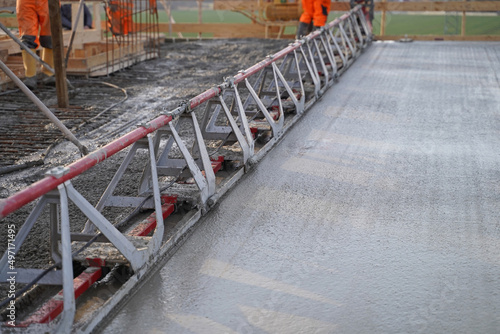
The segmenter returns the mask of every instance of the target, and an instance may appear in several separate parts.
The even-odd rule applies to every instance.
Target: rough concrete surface
[[[141,123],[155,118],[161,113],[173,110],[181,103],[223,82],[223,78],[236,75],[238,70],[247,68],[264,59],[266,55],[273,53],[285,47],[290,41],[250,39],[242,40],[215,40],[169,43],[161,45],[161,58],[143,62],[107,77],[90,79],[71,78],[75,88],[69,103],[75,105],[79,104],[84,110],[100,112],[123,99],[123,92],[101,84],[101,80],[127,90],[128,99],[79,129],[75,136],[92,151],[101,147],[122,135],[134,129]],[[7,197],[37,181],[44,177],[44,173],[54,167],[67,165],[80,157],[78,151],[74,145],[66,141],[54,147],[45,158],[43,165],[0,176],[0,196]],[[45,209],[40,222],[35,225],[16,258],[16,267],[47,268],[51,261],[49,249],[48,209]],[[97,203],[122,160],[126,152],[120,152],[103,163],[93,168],[72,181],[78,191],[93,204]],[[33,202],[3,219],[0,225],[0,250],[2,254],[7,249],[7,226],[15,223],[17,231],[24,222],[33,206]],[[116,191],[124,195],[137,194],[139,179],[143,170],[143,162],[130,165],[127,176]],[[13,118],[13,113],[17,113],[19,119],[23,119],[23,109],[15,111],[3,107],[14,104],[22,105],[26,100],[20,92],[0,95],[0,121]],[[70,207],[72,231],[81,232],[86,219],[78,210]],[[55,90],[45,89],[36,92],[47,106],[55,103]],[[37,158],[41,152],[37,152],[32,156],[19,156],[19,162]],[[6,296],[6,284],[0,284],[0,295]],[[112,218],[118,221],[128,213],[124,212]]]
[[[109,324],[103,332],[187,333],[500,333],[500,60],[500,43],[415,42],[411,43],[374,43],[290,132],[280,144],[201,221],[199,227],[162,269],[144,286]]]

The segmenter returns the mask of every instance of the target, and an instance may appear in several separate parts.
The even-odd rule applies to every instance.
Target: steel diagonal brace
[[[237,88],[237,84],[234,84],[233,87],[238,108],[238,114],[241,121],[241,123],[245,133],[246,141],[248,148],[248,158],[245,162],[254,155],[254,140],[248,122],[241,98]]]
[[[338,33],[341,36],[343,48],[345,53],[346,65],[347,68],[352,62],[352,58],[354,57],[354,52],[355,52],[350,44],[350,42],[345,31],[341,25],[340,23]],[[349,50],[351,50],[351,57],[349,57]]]
[[[359,41],[359,45],[362,49],[365,43],[365,42],[360,29],[356,15],[356,13],[352,13],[354,14],[351,17],[351,21]]]
[[[162,211],[160,193],[157,170],[155,154],[155,148],[151,133],[147,135],[148,142],[150,159],[151,173],[153,186],[152,188],[153,192],[155,209],[156,215],[156,227],[153,235],[148,245],[148,254],[151,255],[155,254],[160,248],[164,230],[163,218]]]
[[[305,91],[302,79],[302,75],[301,74],[299,61],[297,53],[295,49],[293,52],[294,54],[295,64],[297,71],[298,80],[300,84],[301,92],[300,107],[301,108],[297,110],[298,114],[302,114],[304,112],[305,106]]]
[[[275,72],[275,68],[273,65],[273,76],[275,84],[276,93],[276,97],[278,101],[279,109],[279,114],[278,125],[280,129],[283,128],[284,122],[284,114],[282,105],[281,96],[279,88],[278,80],[276,70]],[[274,65],[275,63],[273,62],[272,64]]]
[[[207,191],[208,189],[207,198],[208,198],[214,194],[216,189],[215,180],[215,176],[207,149],[204,140],[199,124],[197,120],[194,112],[191,112],[192,120],[199,151],[205,173],[205,177],[207,184]]]
[[[260,110],[270,125],[272,130],[273,135],[276,139],[278,137],[282,129],[282,122],[280,127],[280,124],[275,122],[271,116],[269,112],[262,102],[257,94],[249,82],[248,79],[245,79],[245,84],[251,95],[257,104]]]
[[[68,195],[67,190],[72,189],[70,181],[68,181],[58,186],[60,197],[61,223],[61,237],[62,259],[63,283],[63,295],[64,309],[56,333],[70,333],[73,322],[76,308],[75,304],[75,300],[73,280],[73,273],[70,228],[68,202]]]
[[[329,79],[329,75],[328,71],[324,62],[324,60],[319,47],[318,44],[317,39],[314,39],[313,41],[317,54],[318,59],[319,57],[320,64],[322,68],[323,72],[325,76],[325,86],[327,86],[330,81]],[[312,49],[311,52],[312,54]]]
[[[361,23],[361,24],[366,36],[365,41],[366,42],[370,41],[372,38],[372,33],[371,29],[369,29],[366,19],[366,18],[361,9],[360,8],[357,12],[358,17]]]
[[[334,56],[333,55],[333,51],[330,44],[326,42],[326,36],[322,35],[320,37],[321,42],[326,53],[329,61],[332,68],[332,80],[336,77],[337,73],[337,68]]]
[[[295,96],[294,92],[293,91],[288,84],[280,70],[278,69],[277,64],[273,62],[272,64],[275,77],[278,77],[284,86],[290,97],[295,105],[297,114],[300,114],[303,110],[304,106],[302,101],[299,102]],[[300,72],[298,72],[299,74],[300,76]]]
[[[301,44],[300,48],[302,55],[307,67],[309,74],[310,74],[314,84],[315,88],[315,96],[318,97],[321,88],[320,85],[320,81],[318,77],[318,72],[317,74],[316,68],[312,59],[312,56],[310,52],[310,48],[308,46],[309,52],[311,56],[311,60],[312,66],[310,63],[307,56],[304,51],[302,46]]]
[[[349,35],[353,44],[356,48],[356,56],[358,56],[361,51],[363,42],[362,41],[362,37],[360,33],[358,35],[359,30],[357,24],[356,25],[354,21],[353,23],[353,15],[351,15],[347,21],[349,31]],[[356,34],[360,42],[356,43],[356,38]]]
[[[346,61],[346,65],[347,65],[349,56],[348,51],[348,46],[344,37],[344,36],[341,31],[340,26],[337,26],[338,29],[337,30],[335,33],[334,37],[336,38],[340,37],[341,41],[341,44],[339,45],[345,57]]]
[[[342,61],[342,65],[343,67],[347,66],[347,62],[346,57],[343,52],[334,35],[333,34],[333,28],[328,31],[329,33],[330,38],[332,41],[336,49],[337,50]]]
[[[189,151],[178,134],[172,122],[170,122],[169,125],[172,135],[180,150],[197,185],[200,191],[200,199],[202,204],[205,204],[209,196],[209,188],[208,183],[191,155]]]
[[[343,40],[346,44],[347,43],[348,48],[351,50],[353,58],[355,55],[356,51],[351,42],[344,28],[342,23],[339,23],[339,27]],[[347,53],[347,50],[346,51]]]
[[[73,202],[92,222],[107,238],[130,263],[133,270],[136,271],[142,267],[146,260],[145,253],[136,249],[134,245],[118,230],[98,211],[79,193],[74,188],[68,180],[66,183],[66,189],[68,196]]]
[[[250,157],[250,149],[247,141],[241,132],[238,126],[225,102],[223,98],[219,94],[219,99],[226,116],[235,135],[243,152],[243,160],[245,165],[247,161]],[[242,119],[244,118],[246,121],[246,117],[245,115]],[[247,126],[248,128],[248,123]]]

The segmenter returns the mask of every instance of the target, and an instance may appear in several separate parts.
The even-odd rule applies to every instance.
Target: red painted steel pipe
[[[99,163],[110,157],[116,153],[134,143],[148,134],[153,132],[167,124],[172,120],[172,116],[162,115],[148,123],[147,128],[142,126],[84,157],[67,166],[69,170],[66,174],[59,178],[52,176],[48,176],[13,195],[5,199],[0,199],[0,220],[16,210],[56,188],[61,184],[79,175]]]

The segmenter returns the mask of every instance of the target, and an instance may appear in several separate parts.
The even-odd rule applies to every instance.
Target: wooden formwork
[[[68,61],[67,74],[72,75],[102,76],[113,72],[141,61],[151,58],[151,54],[146,51],[147,45],[150,41],[146,38],[138,34],[134,43],[128,43],[119,45],[110,41],[104,42],[87,43],[81,48],[73,51]]]
[[[92,9],[93,27],[89,29],[84,29],[83,22],[83,11],[81,14],[76,31],[73,38],[72,50],[69,55],[66,73],[72,75],[98,76],[105,75],[145,59],[152,58],[154,53],[146,51],[148,45],[152,42],[158,45],[161,41],[156,33],[154,42],[150,40],[152,34],[138,33],[133,32],[134,36],[123,41],[117,42],[117,38],[113,39],[107,31],[106,21],[101,21],[102,6],[100,1],[85,0],[90,4]],[[20,54],[22,50],[17,43],[0,30],[0,52],[1,60],[19,77],[24,79],[24,71]],[[0,17],[0,22],[11,29],[12,33],[18,37],[17,24],[17,17]],[[76,22],[78,11],[79,2],[70,0],[62,3],[70,3],[72,7],[72,22]],[[65,56],[72,35],[72,31],[63,31],[63,36],[65,48],[64,54]],[[0,70],[0,87],[4,88],[12,83],[4,73]],[[15,7],[15,0],[0,0],[0,8],[10,8]],[[145,29],[143,23],[138,30]]]

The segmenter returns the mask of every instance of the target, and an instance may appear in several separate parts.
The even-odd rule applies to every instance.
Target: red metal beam
[[[216,173],[222,168],[222,164],[224,161],[224,156],[220,156],[216,159],[212,159],[211,163],[214,173]]]
[[[150,216],[136,226],[132,231],[127,234],[133,236],[146,236],[150,233],[156,228],[157,222],[156,218],[156,214],[154,211]],[[162,214],[164,220],[171,214],[172,214],[175,208],[175,204],[177,201],[177,196],[168,196],[162,198],[164,202],[162,206]]]
[[[16,326],[17,327],[25,327],[35,323],[47,323],[56,318],[64,309],[63,300],[63,291],[61,290],[58,294],[52,298],[27,319]],[[102,268],[87,268],[84,272],[74,279],[74,285],[75,299],[82,295],[86,290],[102,276]]]

